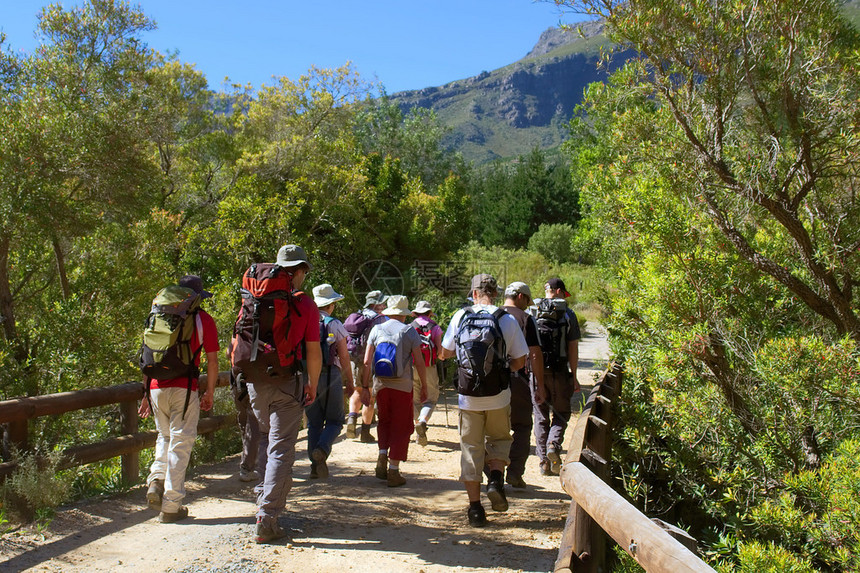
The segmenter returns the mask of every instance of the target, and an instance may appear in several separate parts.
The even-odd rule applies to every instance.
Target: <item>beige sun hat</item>
[[[314,302],[318,308],[323,308],[333,303],[344,299],[345,296],[336,292],[330,284],[326,283],[313,287],[312,291],[314,296]]]
[[[387,304],[386,309],[382,310],[382,314],[389,316],[410,316],[408,297],[401,295],[392,295],[387,298],[386,304]]]
[[[432,307],[428,301],[421,300],[417,304],[415,308],[412,312],[412,314],[420,315],[423,314],[428,314],[432,312]]]

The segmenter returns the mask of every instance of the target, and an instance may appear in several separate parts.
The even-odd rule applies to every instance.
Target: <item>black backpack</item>
[[[493,396],[508,388],[510,381],[510,374],[505,343],[499,320],[506,312],[501,307],[492,313],[485,310],[475,310],[467,308],[460,320],[455,339],[456,354],[458,365],[458,392],[463,395],[479,397],[484,396]]]
[[[567,305],[563,299],[553,299],[546,298],[538,300],[535,316],[538,329],[545,368],[557,370],[567,366],[567,347],[566,338],[568,326]]]

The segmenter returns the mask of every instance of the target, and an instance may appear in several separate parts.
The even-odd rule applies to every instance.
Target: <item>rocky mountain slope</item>
[[[526,153],[536,146],[546,149],[557,147],[567,136],[567,124],[587,84],[605,79],[608,70],[598,67],[600,48],[608,44],[600,23],[586,23],[577,30],[547,29],[532,50],[522,59],[505,67],[437,87],[395,93],[390,97],[404,109],[417,106],[433,109],[444,124],[453,129],[447,143],[462,153],[466,159],[479,164],[494,160],[514,157]],[[614,65],[623,60],[616,57]]]
[[[567,126],[575,107],[581,100],[585,87],[592,82],[604,80],[610,72],[618,68],[631,53],[623,52],[614,55],[607,69],[598,67],[601,47],[609,48],[611,44],[603,34],[603,25],[599,22],[587,22],[572,30],[550,28],[543,33],[535,46],[523,59],[499,69],[437,87],[395,93],[390,97],[404,109],[416,106],[434,109],[443,124],[453,129],[447,142],[450,147],[462,153],[464,157],[478,165],[498,159],[511,159],[527,153],[537,146],[543,149],[555,149],[567,137]],[[845,0],[842,6],[843,13],[856,28],[860,26],[860,0]]]

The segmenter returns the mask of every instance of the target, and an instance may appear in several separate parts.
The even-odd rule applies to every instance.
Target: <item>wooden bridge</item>
[[[560,478],[560,485],[571,498],[567,519],[556,547],[555,571],[596,572],[605,570],[607,551],[613,541],[634,557],[645,570],[674,572],[713,571],[694,554],[695,542],[670,526],[644,516],[608,485],[613,405],[622,391],[623,369],[614,363],[594,385],[578,420],[570,425],[566,441],[568,452]],[[11,400],[0,402],[0,423],[5,425],[7,438],[23,448],[27,445],[27,422],[34,418],[117,403],[121,414],[122,435],[100,443],[77,446],[66,451],[61,467],[71,467],[118,456],[122,456],[122,476],[129,483],[135,483],[139,474],[138,452],[155,444],[155,432],[138,432],[136,406],[144,393],[140,384],[132,383],[113,387]],[[235,427],[235,418],[231,415],[200,418],[200,434]],[[445,483],[439,484],[440,492],[451,491],[451,497],[463,497],[455,476],[440,476]],[[385,496],[374,492],[352,501],[363,506],[366,501],[385,505]],[[15,571],[34,562],[20,554],[6,563]],[[0,480],[15,470],[14,463],[0,463]],[[421,494],[414,500],[416,515],[421,513]],[[364,470],[351,468],[352,474],[364,481]],[[449,550],[447,558],[440,561],[454,567],[453,556]],[[453,532],[456,544],[470,535]],[[515,563],[497,564],[518,569],[529,569]],[[225,373],[219,379],[219,387],[229,384]],[[315,510],[324,512],[324,503],[321,497]],[[410,461],[405,463],[404,474],[409,478]],[[457,447],[454,442],[445,445],[451,452]],[[463,517],[452,513],[447,519],[459,520]],[[339,496],[350,496],[348,486]],[[375,456],[374,452],[368,458],[369,469]],[[435,415],[438,421],[444,413],[439,411]],[[429,571],[433,568],[422,567],[414,569]],[[367,507],[356,512],[365,515]],[[5,566],[0,556],[0,570]],[[519,502],[512,498],[513,508]]]

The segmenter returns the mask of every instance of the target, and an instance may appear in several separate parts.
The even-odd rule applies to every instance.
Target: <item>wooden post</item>
[[[29,445],[28,436],[28,421],[25,419],[8,422],[5,426],[5,433],[3,446],[4,452],[4,456],[11,456],[13,448],[19,452],[23,452],[27,450]]]
[[[138,422],[137,401],[132,402],[124,402],[120,403],[121,434],[125,435],[129,435],[137,433],[138,429]],[[121,458],[121,476],[123,483],[130,485],[137,484],[139,477],[139,451],[135,451],[123,454]]]

